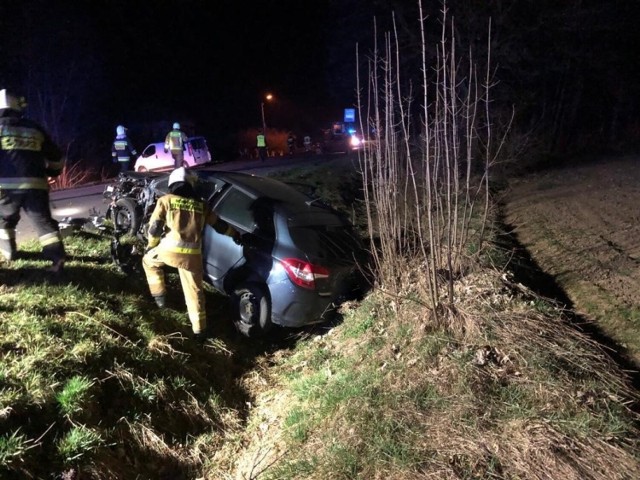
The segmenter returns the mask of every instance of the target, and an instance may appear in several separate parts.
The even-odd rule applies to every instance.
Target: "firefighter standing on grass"
[[[30,120],[22,117],[21,113],[24,107],[24,100],[16,97],[4,90],[0,90],[0,252],[5,259],[10,261],[16,258],[17,251],[16,238],[16,227],[20,219],[20,209],[24,210],[36,227],[44,258],[52,261],[51,271],[57,274],[61,273],[65,262],[65,252],[57,221],[52,218],[49,201],[49,177],[57,177],[62,172],[64,161],[61,152],[41,126]]]
[[[178,168],[183,166],[184,154],[184,148],[188,139],[185,133],[181,131],[181,125],[176,121],[173,125],[173,129],[166,135],[164,149],[165,153],[170,151],[174,161],[174,167]]]
[[[169,193],[159,198],[149,223],[148,249],[143,258],[143,266],[151,294],[159,308],[165,307],[166,291],[163,266],[167,265],[178,269],[188,313],[195,339],[202,342],[206,339],[206,317],[203,286],[203,260],[201,248],[204,225],[209,224],[217,231],[232,237],[239,243],[240,234],[206,207],[205,203],[197,197],[193,186],[194,180],[185,168],[181,167],[171,172],[168,183]]]
[[[129,168],[131,158],[136,156],[137,153],[126,133],[127,129],[123,125],[118,125],[116,129],[116,137],[112,145],[112,152],[113,162],[120,164],[120,172],[126,172]]]

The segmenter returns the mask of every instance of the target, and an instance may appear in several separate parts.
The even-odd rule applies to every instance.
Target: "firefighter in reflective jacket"
[[[206,338],[206,321],[203,286],[203,260],[201,248],[204,225],[209,224],[218,232],[232,237],[238,243],[241,234],[206,207],[205,203],[196,196],[193,186],[193,179],[183,166],[171,172],[168,183],[169,193],[159,198],[150,220],[148,234],[148,249],[143,258],[143,265],[150,291],[158,307],[164,307],[166,291],[163,266],[167,265],[178,269],[180,279],[189,317],[195,338],[202,341]]]
[[[173,125],[173,129],[166,135],[164,149],[166,154],[166,152],[170,151],[173,158],[175,168],[183,167],[184,153],[184,148],[188,139],[185,133],[180,130],[180,124],[176,122]]]
[[[112,145],[112,152],[113,162],[120,164],[120,172],[124,172],[130,169],[129,168],[131,158],[136,156],[137,153],[126,133],[127,129],[123,125],[118,125],[116,129],[116,137]]]
[[[50,209],[48,177],[56,177],[62,172],[64,161],[61,152],[41,126],[30,120],[22,117],[24,100],[12,95],[5,90],[0,90],[0,252],[5,259],[10,261],[16,258],[17,251],[16,240],[16,227],[20,219],[20,210],[24,209],[36,228],[42,248],[42,256],[54,263],[50,270],[55,273],[61,273],[65,259],[65,252],[57,221],[53,220]]]

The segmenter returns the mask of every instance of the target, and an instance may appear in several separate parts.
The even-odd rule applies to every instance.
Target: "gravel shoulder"
[[[595,163],[546,171],[511,181],[503,199],[505,223],[511,227],[518,241],[545,273],[551,276],[570,300],[576,313],[587,320],[595,323],[604,334],[614,340],[620,352],[640,366],[640,156],[619,158],[606,158]]]

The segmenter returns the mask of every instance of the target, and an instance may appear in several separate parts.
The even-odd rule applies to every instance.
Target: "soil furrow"
[[[581,166],[548,171],[512,181],[505,196],[504,211],[506,223],[512,226],[518,241],[529,253],[542,270],[551,276],[571,301],[576,312],[588,320],[596,323],[601,330],[620,346],[620,350],[640,366],[640,231],[640,157],[604,160],[600,162]]]

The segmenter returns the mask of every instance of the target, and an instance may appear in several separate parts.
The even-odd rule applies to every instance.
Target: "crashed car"
[[[368,256],[363,243],[348,220],[334,209],[303,192],[298,188],[270,178],[235,172],[200,170],[191,172],[197,175],[196,190],[199,196],[225,221],[232,225],[243,234],[240,246],[229,237],[218,233],[211,226],[206,226],[203,238],[203,252],[205,279],[218,291],[229,297],[235,310],[234,322],[238,330],[246,336],[259,335],[269,330],[273,324],[285,327],[300,327],[325,321],[332,317],[341,301],[358,296],[366,287],[365,273]],[[166,193],[169,174],[153,175],[147,186],[156,197]],[[119,216],[143,233],[146,227],[136,216],[142,214],[143,209],[130,207]],[[143,195],[146,202],[151,197],[148,191]],[[134,174],[139,183],[141,174]]]

